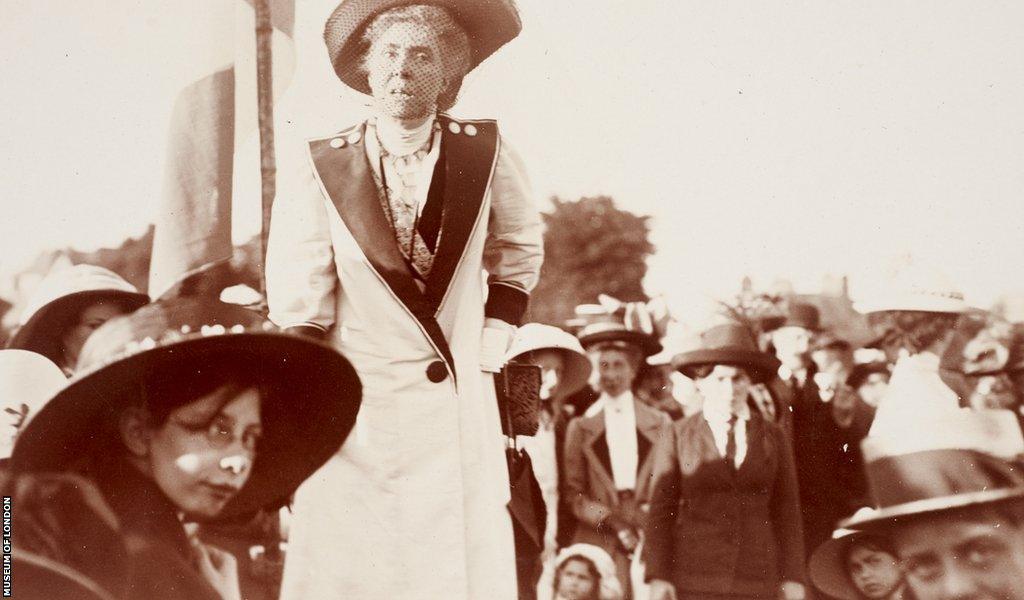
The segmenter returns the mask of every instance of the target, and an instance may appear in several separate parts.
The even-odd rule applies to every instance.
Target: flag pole
[[[273,27],[271,15],[270,0],[254,0],[256,44],[258,126],[260,146],[261,198],[261,226],[258,239],[259,273],[259,292],[263,299],[261,311],[266,313],[266,263],[267,241],[270,229],[271,209],[276,190],[276,167],[274,143],[273,103],[272,46]]]

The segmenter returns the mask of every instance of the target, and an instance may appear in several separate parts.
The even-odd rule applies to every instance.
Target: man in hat
[[[660,344],[649,334],[628,328],[623,323],[607,322],[589,325],[579,333],[580,342],[591,355],[597,369],[599,397],[584,416],[572,421],[568,429],[565,448],[564,494],[578,520],[573,543],[587,543],[603,547],[615,560],[621,585],[629,598],[631,558],[639,543],[646,518],[645,505],[649,502],[655,445],[662,436],[667,435],[670,422],[665,414],[644,404],[634,397],[632,388],[643,359],[660,351]]]
[[[803,303],[791,303],[785,322],[770,334],[776,356],[781,363],[779,370],[780,379],[788,385],[792,415],[793,444],[804,524],[804,546],[808,553],[830,537],[837,520],[848,512],[847,484],[844,475],[850,472],[844,450],[845,437],[835,421],[832,404],[825,401],[815,380],[818,371],[810,355],[815,336],[821,334],[819,311],[815,306]]]
[[[1014,414],[1003,410],[965,410],[953,408],[922,416],[914,436],[870,437],[863,442],[868,477],[878,512],[863,518],[856,515],[843,526],[855,530],[884,533],[892,539],[905,570],[909,586],[918,600],[954,600],[981,599],[1024,600],[1024,478],[1019,458],[1024,450],[1024,440]]]
[[[354,437],[297,495],[281,598],[513,598],[516,590],[512,525],[508,514],[509,484],[492,375],[500,370],[515,328],[521,320],[542,261],[542,226],[520,162],[491,120],[456,120],[443,113],[455,103],[465,74],[518,35],[522,24],[512,0],[433,0],[419,4],[405,0],[343,0],[326,21],[324,37],[332,66],[343,84],[371,97],[372,118],[335,134],[309,141],[291,180],[284,178],[275,203],[267,257],[267,294],[271,318],[280,325],[330,339],[356,367],[363,382],[365,400]],[[480,282],[484,270],[488,276],[486,300]]]

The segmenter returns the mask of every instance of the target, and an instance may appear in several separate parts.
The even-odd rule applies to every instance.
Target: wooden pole
[[[271,15],[270,0],[254,0],[256,45],[258,122],[260,145],[261,196],[261,226],[259,238],[259,292],[264,299],[262,309],[266,310],[266,259],[267,243],[270,227],[272,203],[276,192],[276,167],[274,143],[273,101],[272,44],[273,27]]]

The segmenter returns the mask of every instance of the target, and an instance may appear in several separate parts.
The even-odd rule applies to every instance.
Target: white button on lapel
[[[453,121],[449,123],[449,130],[454,134],[458,134],[461,132],[461,128],[459,124]]]
[[[330,142],[330,147],[337,149],[344,147],[346,144],[345,140],[341,138],[333,138]]]
[[[473,124],[468,124],[464,127],[464,131],[466,135],[471,137],[477,135],[477,129]]]
[[[346,139],[348,143],[353,144],[357,144],[360,140],[362,135],[360,131],[357,130],[352,133],[348,135]]]

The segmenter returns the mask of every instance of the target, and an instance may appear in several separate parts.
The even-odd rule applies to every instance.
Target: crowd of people
[[[719,314],[684,344],[665,336],[668,315],[646,304],[602,298],[563,324],[523,323],[543,259],[542,227],[520,159],[491,120],[456,120],[443,112],[455,104],[464,76],[519,33],[521,22],[512,0],[439,0],[424,4],[387,0],[343,0],[328,18],[323,37],[338,79],[372,99],[373,116],[336,134],[310,140],[293,169],[283,168],[268,239],[265,306],[241,306],[201,285],[180,285],[152,299],[109,270],[83,264],[53,272],[37,287],[0,359],[0,397],[10,426],[3,437],[0,481],[13,524],[9,588],[20,598],[240,599],[421,598],[599,600],[768,599],[909,600],[989,598],[1024,599],[1024,439],[1021,433],[1024,333],[1018,326],[967,306],[958,290],[927,271],[908,269],[884,295],[860,307],[876,336],[864,344],[841,338],[813,304],[790,300],[779,314],[750,318]]]

